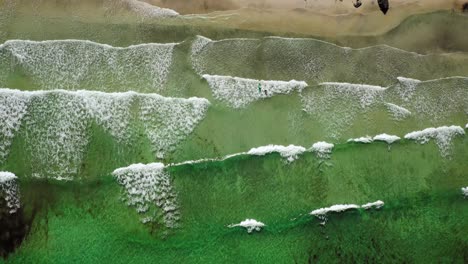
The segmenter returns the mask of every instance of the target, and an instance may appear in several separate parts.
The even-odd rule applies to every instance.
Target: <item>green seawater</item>
[[[354,262],[429,262],[433,261],[463,263],[467,252],[466,227],[464,220],[467,216],[466,202],[460,195],[458,187],[466,182],[465,163],[467,141],[457,140],[453,159],[441,160],[435,145],[418,146],[410,141],[394,145],[389,151],[386,144],[340,146],[324,164],[310,153],[291,164],[287,164],[276,154],[263,157],[240,157],[225,161],[175,167],[169,170],[180,199],[182,219],[181,228],[162,236],[160,225],[141,225],[136,213],[119,201],[121,190],[109,175],[81,183],[60,183],[41,180],[21,181],[22,198],[26,208],[39,208],[30,235],[19,250],[9,258],[9,263],[41,262],[102,262],[111,263],[182,262],[280,263],[316,261],[325,263]],[[326,226],[319,225],[319,220],[307,214],[313,209],[337,203],[363,203],[381,198],[387,204],[380,210],[362,210],[330,215]],[[248,234],[242,229],[227,229],[228,224],[248,217],[254,217],[267,223],[265,229],[255,234]]]
[[[468,121],[468,45],[465,32],[467,16],[443,11],[411,16],[391,31],[379,36],[347,36],[327,37],[227,29],[220,26],[200,27],[181,19],[144,20],[125,14],[108,12],[101,20],[87,20],[76,16],[42,14],[43,9],[22,13],[31,6],[26,3],[15,11],[7,10],[8,1],[0,1],[0,43],[0,87],[14,90],[0,89],[0,170],[16,174],[27,234],[1,262],[16,263],[468,263],[468,201],[460,190],[468,184],[468,139],[465,134]],[[134,164],[149,164],[163,162],[172,189],[176,194],[180,219],[176,228],[168,228],[161,217],[148,223],[142,223],[140,214],[124,200],[129,191],[116,181],[114,170]],[[245,100],[231,94],[244,87],[226,84],[227,97],[218,98],[203,74],[240,78],[245,83],[252,81],[255,90],[261,81],[305,81],[307,87],[255,100],[236,109],[228,104],[229,100]],[[290,161],[276,153],[257,156],[245,154],[250,149],[271,144],[286,146],[292,144],[308,149],[318,140],[335,144],[332,152],[324,158],[308,150]],[[338,204],[362,205],[377,200],[386,202],[382,209],[359,209],[328,213],[325,221],[309,213],[314,210]],[[418,141],[403,138],[408,132],[453,125],[459,127],[458,134],[443,132]],[[348,142],[349,138],[372,137],[384,133],[398,136],[402,139],[392,144],[378,141],[367,144]],[[257,219],[267,226],[250,234],[242,227],[228,228],[246,219]],[[205,98],[210,102],[205,111],[187,99],[191,97]],[[150,100],[155,93],[172,102],[166,104]],[[7,237],[14,232],[1,225],[0,232]],[[201,159],[214,159],[185,164],[174,163]],[[234,153],[242,153],[226,159],[221,158]],[[139,95],[121,94],[132,90]]]

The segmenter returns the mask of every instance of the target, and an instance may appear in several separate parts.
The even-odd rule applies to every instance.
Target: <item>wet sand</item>
[[[304,2],[301,7],[297,4],[281,5],[273,5],[269,8],[255,8],[249,7],[236,10],[213,12],[208,14],[185,16],[192,18],[197,23],[250,30],[301,34],[328,37],[362,35],[377,35],[385,33],[399,25],[403,20],[412,15],[426,13],[438,10],[445,10],[452,9],[456,2],[436,0],[430,1],[409,1],[395,0],[391,1],[391,7],[387,15],[383,15],[374,1],[364,1],[362,8],[356,9],[352,6],[351,0],[340,2],[331,1],[323,2],[309,0],[308,7],[304,9]],[[274,1],[279,3],[284,1]]]
[[[132,7],[132,3],[142,4],[135,0],[108,1],[102,0],[64,1],[59,3],[49,0],[21,0],[17,1],[5,0],[0,0],[0,8],[5,9],[8,3],[15,2],[15,23],[30,23],[32,28],[35,17],[59,18],[76,22],[89,23],[116,23],[120,24],[145,22],[171,26],[205,27],[247,30],[261,32],[271,32],[275,34],[292,34],[304,36],[334,38],[345,36],[374,36],[381,35],[395,28],[404,20],[413,15],[431,12],[438,10],[448,10],[461,7],[463,0],[390,0],[391,7],[387,15],[383,15],[376,4],[376,0],[363,0],[363,5],[358,9],[354,8],[351,0],[336,1],[314,0],[303,1],[299,0],[288,1],[284,0],[222,0],[215,2],[208,0],[175,1],[163,0],[145,0],[162,7],[173,8],[182,15],[175,17],[169,17],[148,16],[147,10],[159,9],[143,2],[143,8],[136,10]],[[235,9],[222,11],[212,11],[219,9]],[[186,15],[183,13],[204,13]]]
[[[289,10],[296,9],[308,9],[312,11],[330,15],[373,12],[378,9],[377,0],[362,0],[362,6],[357,9],[352,5],[355,0],[189,0],[142,0],[154,5],[173,9],[182,14],[196,14],[218,11],[236,10],[242,8],[254,8],[266,10],[277,9]],[[445,9],[460,6],[463,0],[390,0],[391,8],[401,8],[402,6],[415,4],[431,10]]]

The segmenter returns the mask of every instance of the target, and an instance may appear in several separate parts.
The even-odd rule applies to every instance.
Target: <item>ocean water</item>
[[[463,188],[468,187],[468,55],[457,38],[449,49],[436,39],[424,44],[410,44],[408,31],[432,32],[430,20],[434,16],[457,22],[463,15],[444,12],[411,16],[395,29],[371,41],[369,36],[354,35],[335,39],[232,29],[188,22],[202,17],[179,15],[174,11],[152,7],[138,1],[104,2],[88,17],[83,17],[90,3],[78,7],[76,16],[66,16],[73,4],[47,9],[50,3],[33,1],[34,9],[22,2],[2,1],[0,25],[8,29],[0,34],[0,133],[0,221],[4,221],[0,229],[9,244],[0,251],[6,263],[131,263],[353,263],[357,262],[464,263],[468,260],[467,195]],[[353,47],[344,47],[342,43],[355,43]]]

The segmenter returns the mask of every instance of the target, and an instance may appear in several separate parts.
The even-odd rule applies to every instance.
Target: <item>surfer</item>
[[[259,81],[258,86],[258,90],[260,94],[261,92],[261,84]]]

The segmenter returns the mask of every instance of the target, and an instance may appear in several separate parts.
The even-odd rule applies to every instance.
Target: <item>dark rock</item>
[[[359,8],[362,4],[361,0],[358,0],[354,3],[353,4],[355,8]]]
[[[13,252],[16,248],[20,246],[27,233],[29,228],[29,224],[25,220],[22,208],[20,208],[14,213],[10,213],[10,209],[8,208],[4,199],[0,195],[0,257],[6,258],[9,253]]]
[[[386,14],[389,9],[389,1],[387,0],[378,0],[378,2],[380,9],[383,13],[384,14]]]
[[[468,13],[468,2],[464,3],[462,6],[462,10],[461,8],[462,12],[467,13]]]

